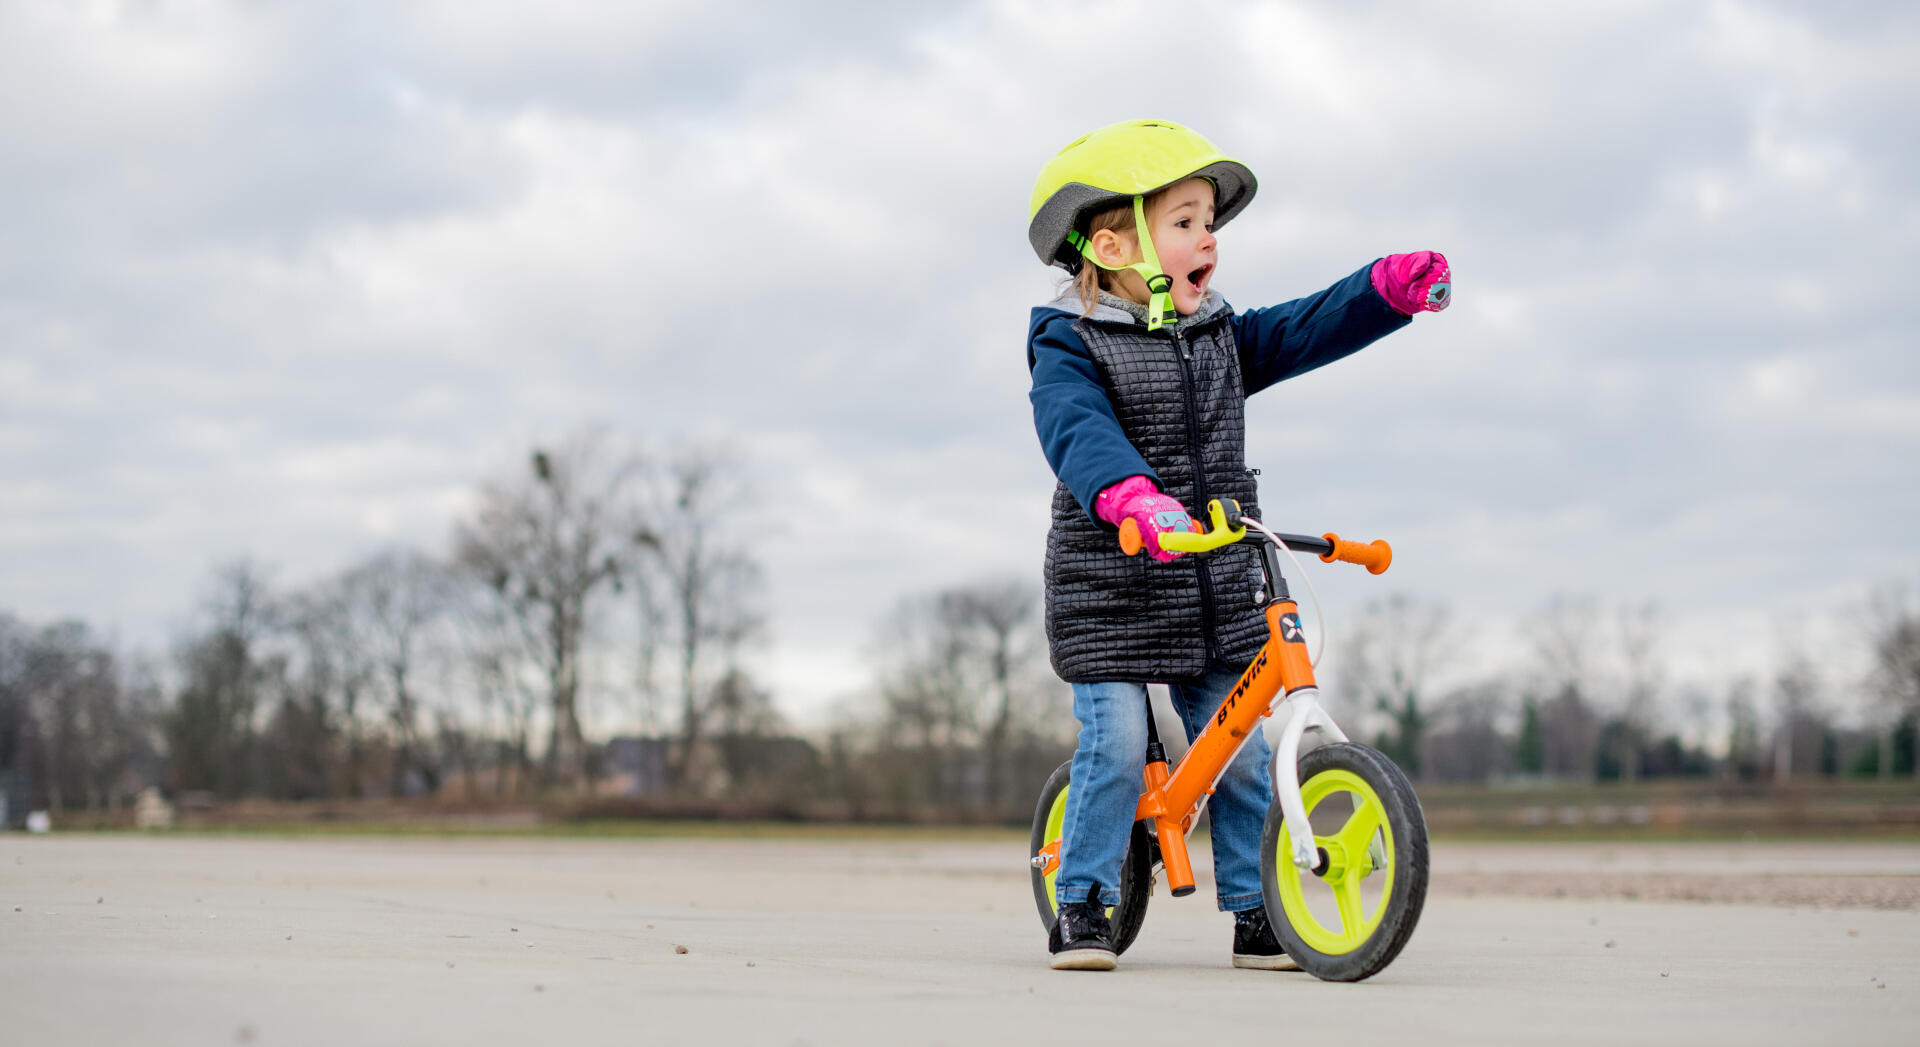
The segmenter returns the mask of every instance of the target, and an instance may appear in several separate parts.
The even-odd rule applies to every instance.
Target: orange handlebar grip
[[[1144,544],[1140,534],[1138,524],[1133,518],[1129,517],[1121,522],[1119,529],[1119,543],[1122,550],[1126,555],[1131,556],[1138,554],[1142,550]]]
[[[1339,538],[1337,534],[1329,532],[1322,536],[1334,546],[1333,551],[1320,557],[1325,562],[1341,561],[1365,566],[1371,574],[1377,575],[1386,571],[1392,562],[1392,551],[1387,541],[1379,540],[1364,544]]]

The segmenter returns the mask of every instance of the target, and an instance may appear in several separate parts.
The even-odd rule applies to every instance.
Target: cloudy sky
[[[1555,593],[1661,605],[1678,673],[1766,672],[1783,637],[1843,663],[1859,655],[1846,618],[1876,583],[1920,576],[1920,373],[1913,272],[1920,255],[1920,12],[1903,3],[939,3],[808,4],[438,3],[20,2],[0,5],[0,607],[37,622],[72,615],[154,650],[186,627],[209,568],[245,554],[297,585],[394,543],[441,551],[479,483],[546,442],[599,422],[632,441],[725,440],[751,465],[773,630],[764,669],[785,711],[804,724],[865,681],[861,650],[878,617],[903,595],[998,574],[1037,576],[1052,479],[1032,432],[1022,347],[1027,311],[1055,288],[1024,242],[1027,195],[1041,162],[1085,129],[1147,114],[1192,124],[1257,172],[1259,199],[1223,233],[1217,287],[1243,308],[1312,293],[1383,253],[1437,248],[1455,263],[1457,304],[1341,364],[1273,389],[1249,404],[1249,446],[1276,527],[1390,538],[1399,554],[1392,574],[1316,573],[1337,624],[1388,587],[1450,604],[1476,625],[1477,659],[1516,658],[1515,629]]]

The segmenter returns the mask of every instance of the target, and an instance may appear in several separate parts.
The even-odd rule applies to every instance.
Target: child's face
[[[1171,294],[1177,313],[1187,316],[1195,312],[1204,298],[1217,264],[1217,243],[1211,231],[1214,214],[1214,192],[1211,182],[1195,177],[1173,186],[1158,200],[1149,217],[1150,231],[1163,272],[1172,278]],[[1142,260],[1136,236],[1103,229],[1091,238],[1097,257],[1111,267]],[[1144,305],[1150,297],[1145,281],[1134,271],[1122,270],[1113,274],[1119,293]]]
[[[1214,215],[1214,194],[1212,184],[1204,179],[1194,177],[1168,190],[1157,211],[1149,220],[1151,234],[1163,271],[1172,278],[1172,295],[1176,311],[1183,316],[1196,311],[1202,301],[1217,265],[1217,243],[1212,231]]]

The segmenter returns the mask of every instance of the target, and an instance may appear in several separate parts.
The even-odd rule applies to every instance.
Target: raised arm
[[[1237,313],[1233,319],[1246,391],[1250,395],[1269,386],[1347,356],[1411,322],[1409,314],[1395,308],[1377,287],[1372,274],[1378,262],[1371,262],[1323,291],[1277,305]]]

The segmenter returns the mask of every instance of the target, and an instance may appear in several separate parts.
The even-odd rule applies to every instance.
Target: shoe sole
[[[1275,971],[1296,971],[1301,969],[1298,963],[1286,955],[1269,956],[1242,954],[1234,954],[1232,961],[1235,968]]]
[[[1053,970],[1111,971],[1117,967],[1117,957],[1113,952],[1095,949],[1077,949],[1057,953],[1052,956],[1050,963]]]

